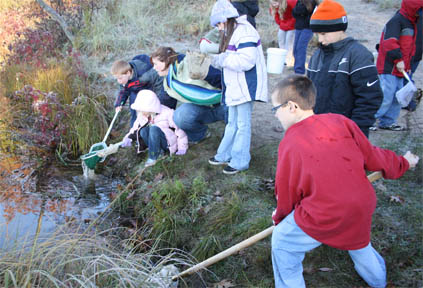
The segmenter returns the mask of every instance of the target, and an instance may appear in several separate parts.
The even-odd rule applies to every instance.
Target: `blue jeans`
[[[208,124],[225,119],[225,114],[226,106],[222,105],[214,106],[203,106],[190,103],[184,103],[177,108],[174,113],[173,119],[178,128],[182,129],[188,136],[188,140],[194,142],[202,140],[205,136],[208,128],[206,124]]]
[[[225,128],[225,132],[215,156],[215,160],[222,162],[229,162],[229,166],[238,170],[243,170],[248,169],[251,157],[250,155],[251,133],[251,117],[253,106],[253,102],[251,101],[235,106],[229,106],[228,122]]]
[[[313,32],[309,29],[303,29],[301,30],[295,30],[295,36],[293,50],[293,55],[295,60],[294,65],[294,70],[295,74],[301,74],[301,75],[305,74],[305,66],[307,51],[308,44],[311,39],[313,35]]]
[[[403,78],[398,77],[390,74],[381,74],[379,75],[381,87],[383,92],[383,100],[381,105],[379,109],[375,114],[375,118],[379,120],[379,127],[388,127],[396,123],[398,117],[400,113],[401,107],[394,94],[403,87]]]
[[[142,138],[147,146],[148,146],[148,150],[149,158],[154,160],[158,159],[160,155],[167,151],[168,151],[168,144],[165,135],[161,129],[157,126],[151,125],[153,126],[147,126],[141,129],[139,133]]]
[[[272,261],[276,288],[288,287],[297,288],[305,287],[302,262],[305,256],[305,253],[323,244],[309,236],[296,224],[293,211],[274,228],[272,236]],[[354,267],[357,272],[366,282],[371,287],[386,287],[386,269],[384,260],[373,247],[370,242],[366,247],[361,249],[348,251],[351,258],[354,263]]]

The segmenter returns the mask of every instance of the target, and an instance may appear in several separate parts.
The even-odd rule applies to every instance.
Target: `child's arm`
[[[359,128],[353,121],[349,120],[345,122],[350,130],[352,136],[363,154],[364,160],[364,168],[369,171],[382,171],[383,178],[390,179],[396,179],[400,177],[410,168],[410,164],[407,158],[398,155],[390,150],[380,148],[371,144],[367,138]],[[410,159],[411,164],[413,165],[415,160],[414,155],[410,153],[406,156]]]
[[[225,68],[237,72],[242,72],[247,71],[251,69],[255,66],[257,59],[258,55],[258,51],[257,47],[259,40],[255,37],[250,36],[246,36],[241,38],[238,45],[237,49],[235,53],[225,52],[215,56],[212,63],[217,63],[219,67]]]
[[[184,155],[186,152],[188,148],[188,138],[186,134],[182,129],[178,128],[176,124],[174,123],[173,118],[174,110],[170,109],[171,113],[170,111],[168,118],[169,127],[170,127],[175,129],[175,134],[177,137],[177,150],[176,155]]]
[[[119,89],[118,94],[116,98],[115,105],[114,103],[115,108],[120,107],[122,107],[126,102],[129,96],[129,90],[122,86],[121,85],[120,91]]]

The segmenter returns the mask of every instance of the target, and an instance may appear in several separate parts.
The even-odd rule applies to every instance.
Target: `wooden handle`
[[[173,282],[174,281],[181,277],[194,273],[213,264],[218,262],[223,259],[233,254],[238,252],[243,249],[248,247],[265,238],[272,234],[273,230],[275,226],[272,226],[268,228],[257,234],[215,255],[192,267],[172,277]],[[383,177],[381,171],[377,171],[367,176],[368,179],[371,183]]]

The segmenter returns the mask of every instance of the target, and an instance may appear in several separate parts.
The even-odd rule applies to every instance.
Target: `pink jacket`
[[[185,132],[177,127],[173,120],[173,116],[174,110],[160,104],[161,103],[153,91],[148,91],[152,93],[145,93],[147,90],[143,90],[144,93],[138,94],[136,100],[131,106],[132,109],[137,111],[137,118],[132,127],[127,135],[131,135],[137,130],[148,122],[152,125],[158,126],[165,135],[167,141],[170,154],[174,154],[178,150],[188,150],[188,139]],[[143,116],[141,112],[152,112],[157,113],[151,120]]]

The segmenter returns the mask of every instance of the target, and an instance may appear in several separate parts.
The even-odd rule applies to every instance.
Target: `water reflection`
[[[110,179],[101,175],[97,175],[94,181],[87,180],[82,175],[82,169],[59,169],[54,167],[43,173],[46,174],[38,184],[36,189],[36,193],[29,193],[21,189],[20,185],[3,186],[0,195],[0,249],[10,247],[26,237],[34,237],[36,230],[39,216],[42,212],[42,217],[41,234],[49,233],[55,230],[56,226],[70,221],[74,221],[78,224],[91,221],[97,217],[111,201],[111,194],[116,191],[120,181],[114,179]]]

